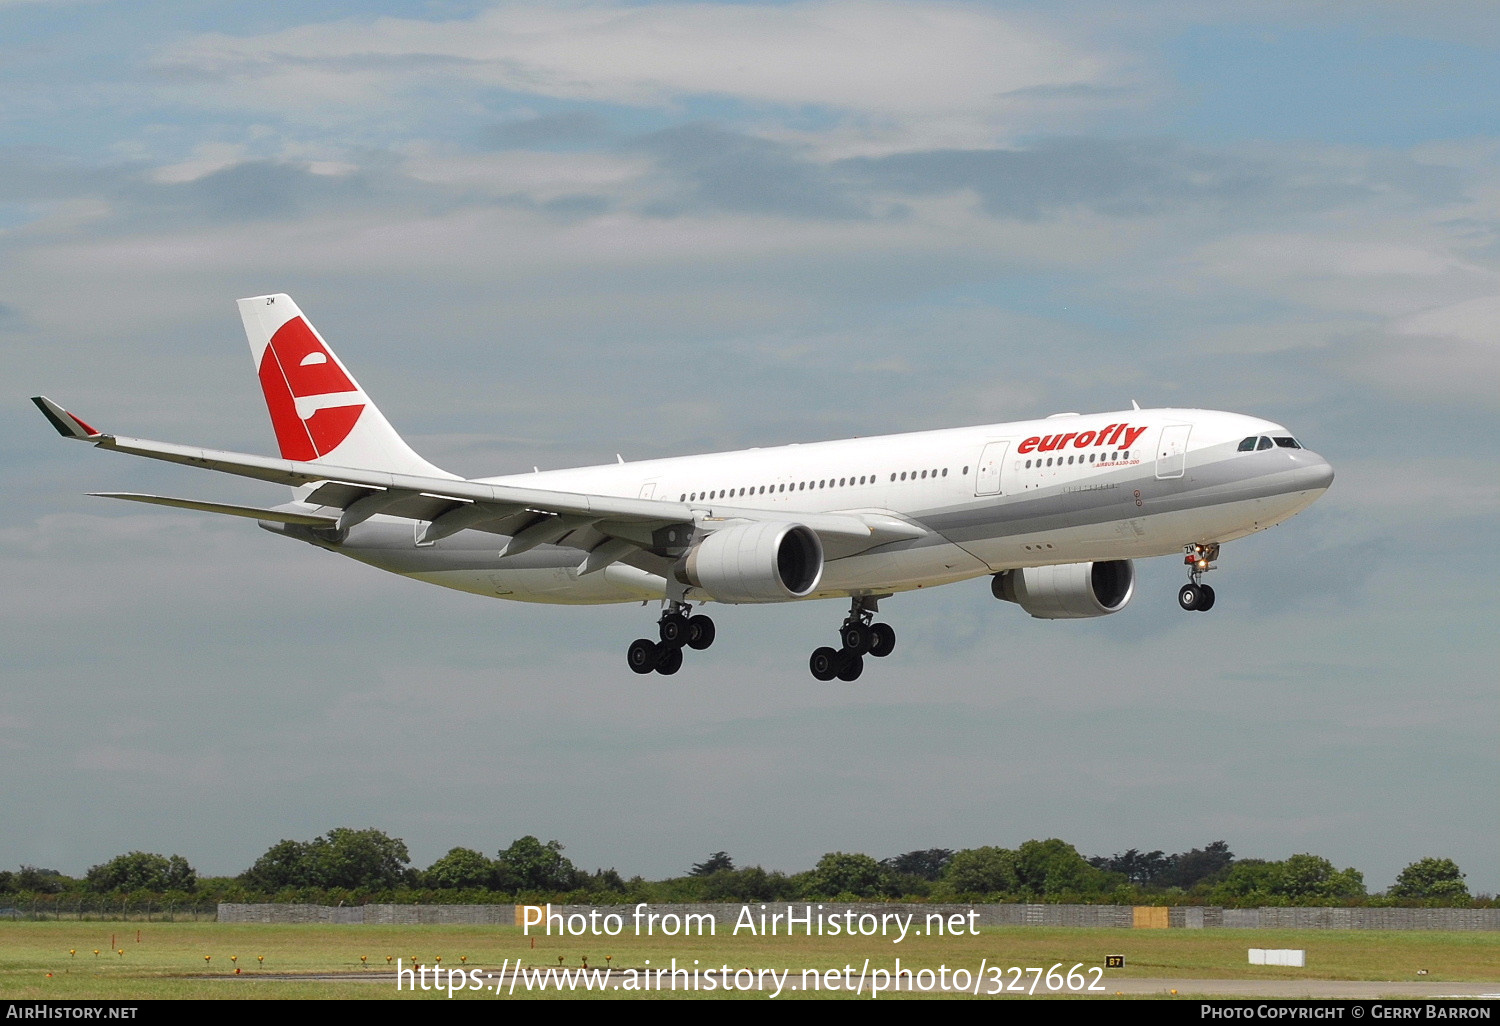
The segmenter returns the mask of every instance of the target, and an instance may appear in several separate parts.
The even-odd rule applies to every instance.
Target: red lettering
[[[1049,435],[1041,438],[1036,448],[1036,451],[1043,452],[1048,452],[1057,449],[1059,436],[1053,435]]]
[[[1061,437],[1056,446],[1058,448],[1065,447],[1068,441],[1076,437],[1076,433],[1067,433]]]
[[[1148,429],[1145,426],[1136,428],[1127,428],[1126,435],[1121,448],[1129,449],[1140,435]]]
[[[1034,436],[1023,441],[1018,447],[1018,453],[1028,453],[1034,450],[1040,441],[1040,437]]]
[[[1079,434],[1074,442],[1075,448],[1082,448],[1086,447],[1094,442],[1096,435],[1095,431],[1084,432]]]

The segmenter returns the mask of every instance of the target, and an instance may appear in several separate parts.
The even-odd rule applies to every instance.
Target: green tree
[[[850,894],[860,897],[871,897],[880,892],[883,874],[880,863],[871,856],[857,853],[832,852],[824,855],[815,866],[809,882],[811,893],[831,898],[844,894]]]
[[[1170,886],[1190,888],[1199,883],[1219,878],[1234,865],[1234,855],[1224,840],[1211,842],[1205,849],[1194,849],[1171,857],[1172,867],[1163,882]]]
[[[1031,840],[1024,843],[1016,850],[1016,868],[1021,891],[1036,897],[1055,898],[1066,894],[1082,896],[1097,892],[1106,886],[1108,877],[1090,865],[1070,843],[1054,838],[1043,841]]]
[[[57,893],[63,890],[68,880],[58,870],[27,865],[22,865],[11,883],[17,892]]]
[[[247,884],[265,892],[275,892],[285,888],[314,887],[325,886],[319,875],[320,870],[310,852],[310,845],[299,841],[283,839],[269,849],[240,878]]]
[[[1250,858],[1236,862],[1221,882],[1213,888],[1211,901],[1221,904],[1244,907],[1259,904],[1316,904],[1363,897],[1366,893],[1361,873],[1352,868],[1339,871],[1325,858],[1303,852],[1278,863]]]
[[[408,849],[401,839],[388,837],[384,832],[371,828],[362,830],[335,828],[313,844],[319,846],[317,854],[322,863],[326,882],[324,886],[350,888],[391,888],[400,884],[410,860]]]
[[[573,889],[577,871],[571,861],[562,855],[564,848],[558,841],[552,840],[543,844],[536,836],[528,835],[515,841],[498,855],[497,869],[501,889],[514,892],[529,891],[564,891]]]
[[[494,863],[478,851],[460,847],[455,847],[431,865],[424,874],[424,883],[429,887],[444,889],[481,888],[488,886],[492,882],[495,871]]]
[[[1281,864],[1272,881],[1273,892],[1284,896],[1294,903],[1341,898],[1361,897],[1366,893],[1361,873],[1351,867],[1339,872],[1328,859],[1308,853],[1292,855]]]
[[[914,876],[930,881],[935,881],[940,878],[954,855],[953,850],[938,848],[907,852],[883,861],[882,865],[895,874]]]
[[[1217,904],[1241,907],[1262,903],[1271,903],[1276,884],[1275,879],[1279,864],[1260,859],[1238,860],[1220,882],[1213,888],[1211,900]]]
[[[1388,892],[1391,897],[1407,899],[1434,900],[1446,902],[1467,902],[1470,896],[1463,874],[1453,859],[1428,857],[1407,865],[1398,876],[1395,886]]]
[[[1018,892],[1020,885],[1017,864],[1017,853],[1013,850],[991,846],[956,851],[948,863],[943,878],[959,894],[985,895]]]
[[[134,891],[159,893],[171,890],[192,891],[196,885],[196,871],[180,856],[174,854],[170,858],[157,854],[135,851],[115,857],[108,862],[91,867],[85,876],[89,889],[100,892]]]
[[[362,830],[336,828],[310,842],[283,839],[266,852],[241,878],[246,883],[264,891],[273,892],[288,888],[322,888],[373,889],[394,887],[402,882],[410,857],[404,842],[373,828]]]
[[[720,851],[712,854],[704,862],[693,865],[689,875],[697,877],[710,876],[718,872],[731,871],[735,868],[732,859],[726,851]]]

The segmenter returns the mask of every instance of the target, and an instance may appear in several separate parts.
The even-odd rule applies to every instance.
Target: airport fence
[[[210,922],[218,919],[219,906],[211,902],[187,902],[144,900],[97,895],[61,895],[57,896],[40,896],[7,902],[0,897],[0,919],[40,921],[61,920],[75,921]]]
[[[951,904],[792,902],[764,903],[768,911],[785,911],[789,905],[801,916],[808,905],[826,917],[870,914],[963,915],[973,909],[978,926],[1104,927],[1117,928],[1411,930],[1475,931],[1500,929],[1500,908],[1323,908],[1319,907],[1227,909],[1217,907],[1030,904]],[[451,905],[373,904],[339,907],[299,904],[222,904],[217,907],[219,922],[288,924],[453,925],[521,925],[526,905]],[[762,903],[651,904],[648,911],[664,916],[712,918],[718,931],[731,930],[748,908],[758,917]],[[636,905],[552,905],[549,910],[564,917],[596,910],[602,915],[616,914],[629,924]]]

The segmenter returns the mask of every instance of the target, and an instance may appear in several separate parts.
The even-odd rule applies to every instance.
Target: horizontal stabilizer
[[[289,511],[134,493],[87,493],[93,496],[113,498],[164,506],[242,517],[251,519],[321,528],[330,528],[336,525],[337,519],[330,516]]]

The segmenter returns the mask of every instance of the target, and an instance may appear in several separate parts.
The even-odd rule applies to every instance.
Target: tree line
[[[625,880],[614,868],[583,871],[563,854],[564,845],[527,835],[491,856],[456,846],[425,869],[413,867],[405,842],[376,829],[336,828],[310,841],[282,839],[239,876],[201,878],[184,857],[132,851],[90,868],[81,880],[32,865],[0,874],[0,895],[61,900],[96,895],[182,902],[300,902],[324,904],[551,901],[583,904],[832,900],[1211,905],[1229,907],[1392,904],[1492,906],[1492,896],[1471,897],[1460,868],[1449,858],[1426,857],[1408,865],[1388,891],[1370,895],[1358,869],[1338,869],[1324,857],[1303,852],[1281,860],[1237,859],[1223,840],[1179,853],[1129,851],[1086,858],[1062,839],[1030,840],[1015,848],[921,849],[879,860],[865,853],[827,852],[811,870],[791,874],[754,867],[738,868],[729,852],[716,851],[682,875],[652,882],[638,876]]]

